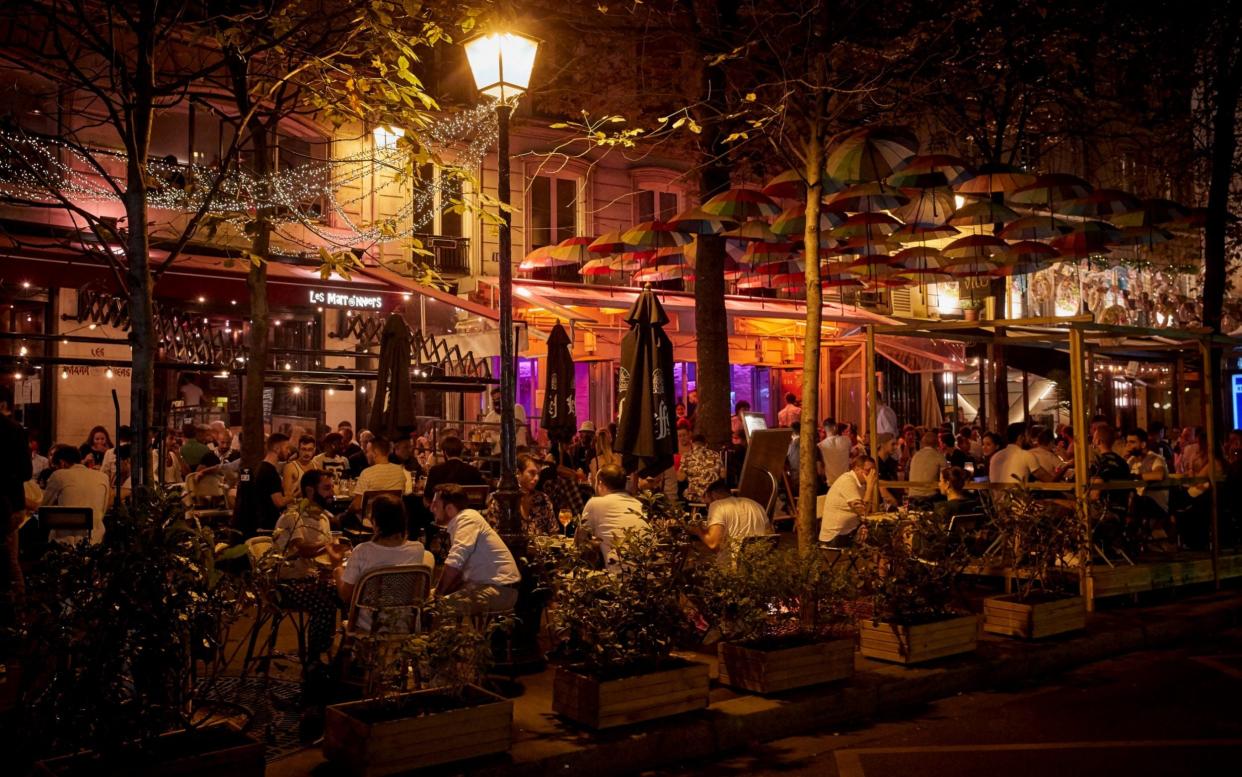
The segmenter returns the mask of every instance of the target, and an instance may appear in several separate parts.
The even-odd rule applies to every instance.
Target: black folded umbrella
[[[382,334],[380,355],[376,386],[370,417],[369,428],[372,433],[392,439],[408,434],[415,428],[415,416],[410,378],[411,359],[410,355],[411,345],[409,329],[399,315],[391,314],[387,320]]]
[[[568,443],[576,433],[575,380],[575,368],[572,355],[572,343],[564,328],[558,322],[550,333],[547,344],[546,379],[541,424],[550,442]]]
[[[670,321],[661,304],[649,288],[645,288],[625,318],[631,328],[622,341],[621,346],[618,427],[614,450],[622,454],[627,467],[636,467],[643,476],[659,473],[671,468],[676,450],[673,373],[673,346],[662,327]]]

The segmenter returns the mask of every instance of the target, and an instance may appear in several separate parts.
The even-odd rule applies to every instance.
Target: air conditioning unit
[[[927,316],[927,310],[923,287],[919,286],[909,286],[890,289],[890,307],[892,316],[906,318],[923,318]]]

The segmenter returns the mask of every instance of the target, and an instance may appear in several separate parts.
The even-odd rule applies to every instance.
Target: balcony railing
[[[425,257],[421,260],[439,273],[455,275],[466,275],[470,273],[469,238],[421,234],[412,236],[421,241],[425,249],[431,252],[431,256]]]

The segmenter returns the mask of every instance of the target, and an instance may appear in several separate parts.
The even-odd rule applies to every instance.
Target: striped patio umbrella
[[[1121,246],[1133,246],[1150,250],[1156,246],[1177,239],[1173,233],[1160,227],[1152,226],[1122,227],[1117,237],[1112,241],[1112,245]]]
[[[958,194],[965,195],[987,196],[996,193],[1008,194],[1033,183],[1037,177],[1017,167],[1001,163],[989,163],[981,166],[976,170],[974,176],[951,186]]]
[[[577,264],[578,262],[571,260],[564,260],[556,258],[552,253],[553,246],[545,246],[533,250],[526,255],[518,267],[518,271],[527,272],[539,269]]]
[[[738,262],[753,267],[758,264],[791,258],[797,247],[793,242],[772,243],[760,242],[749,243]]]
[[[890,185],[900,188],[931,188],[960,185],[971,179],[975,175],[969,164],[961,158],[946,154],[914,155],[903,162],[899,167],[887,180]]]
[[[806,188],[805,176],[802,171],[795,169],[789,169],[775,176],[767,182],[761,191],[769,197],[781,199],[790,199],[805,200]],[[823,190],[825,194],[835,193],[843,187],[842,183],[825,175],[823,179]]]
[[[783,237],[799,237],[803,235],[806,222],[804,205],[799,204],[786,209],[774,219],[770,226],[770,231],[776,235]],[[819,219],[819,228],[821,232],[827,231],[841,224],[844,220],[843,215],[821,209]]]
[[[862,237],[857,237],[841,241],[831,252],[831,256],[888,255],[892,246],[887,240],[881,237],[874,238]]]
[[[883,241],[895,230],[902,225],[900,221],[887,213],[877,212],[875,213],[857,213],[847,218],[838,226],[827,232],[830,237],[837,240],[845,240],[863,238],[875,241]]]
[[[1065,221],[1048,216],[1025,216],[1006,224],[999,235],[1006,240],[1038,240],[1055,237],[1065,234],[1073,230],[1073,225]]]
[[[644,261],[654,255],[654,252],[631,252],[627,253],[620,253],[614,256],[610,261],[610,265],[614,271],[623,272],[630,272],[642,269]]]
[[[736,283],[736,287],[740,290],[754,290],[759,289],[772,288],[771,276],[751,274],[741,278]]]
[[[583,264],[579,272],[583,277],[594,277],[610,275],[615,271],[611,264],[610,258],[595,258]]]
[[[893,211],[896,217],[905,223],[936,224],[945,224],[956,209],[954,192],[946,187],[915,190],[909,189],[904,192],[912,198],[909,203]]]
[[[1078,258],[1094,255],[1103,255],[1109,253],[1109,247],[1120,235],[1120,231],[1110,223],[1102,221],[1088,221],[1080,224],[1071,232],[1053,239],[1050,244],[1066,256]]]
[[[646,268],[635,272],[632,278],[632,283],[637,284],[664,282],[676,280],[693,280],[692,271],[688,268]]]
[[[954,237],[960,234],[960,230],[950,225],[940,225],[912,222],[908,222],[894,231],[889,237],[890,241],[904,244],[929,242]]]
[[[778,215],[782,210],[772,199],[760,191],[751,189],[730,189],[711,198],[702,204],[701,209],[710,214],[720,217],[725,217],[738,222],[753,219],[769,219]]]
[[[864,283],[852,275],[842,272],[834,273],[821,273],[821,288],[825,290],[836,288],[838,289],[863,287]]]
[[[1009,247],[1007,242],[995,236],[983,234],[962,236],[948,244],[942,251],[943,256],[955,263],[960,260],[969,260],[979,258],[988,258],[1004,252]]]
[[[1091,185],[1079,177],[1064,173],[1046,173],[1036,177],[1035,181],[1009,194],[1008,199],[1014,203],[1031,206],[1046,206],[1050,212],[1055,204],[1086,197],[1093,191]]]
[[[798,272],[796,273],[789,273],[772,276],[772,284],[774,288],[786,291],[791,291],[801,289],[805,289],[806,283],[805,272]]]
[[[947,263],[938,249],[925,246],[913,246],[901,250],[894,254],[895,266],[900,269],[902,275],[913,279],[922,284],[934,283],[950,280],[952,276],[946,271]]]
[[[849,212],[875,212],[897,208],[908,203],[911,199],[899,190],[887,186],[879,182],[867,182],[848,187],[826,199],[825,210],[836,213]]]
[[[804,272],[804,267],[800,261],[789,259],[783,259],[756,264],[751,270],[752,274],[767,275],[771,276],[799,272]]]
[[[991,275],[999,268],[999,264],[987,259],[980,259],[976,260],[967,260],[951,266],[945,269],[949,274],[958,279]]]
[[[948,224],[955,227],[970,226],[983,226],[1008,223],[1016,220],[1020,217],[1018,213],[1005,205],[988,200],[982,200],[969,203],[958,209],[948,220]]]
[[[566,238],[555,246],[548,249],[548,254],[553,258],[568,264],[582,265],[594,258],[594,254],[590,251],[589,246],[597,239],[593,237],[581,236]]]
[[[759,219],[752,219],[722,233],[723,236],[732,240],[746,241],[777,242],[782,242],[782,236],[773,232],[766,221]]]
[[[636,224],[621,234],[621,239],[625,246],[621,251],[628,252],[654,250],[667,247],[678,247],[688,244],[691,240],[690,235],[676,230],[668,223],[655,221],[649,221]]]
[[[1188,212],[1187,208],[1173,201],[1166,199],[1149,199],[1142,202],[1139,208],[1113,216],[1110,221],[1119,227],[1136,227],[1159,226],[1174,222],[1185,217]]]
[[[873,126],[844,132],[829,140],[830,151],[825,163],[825,169],[828,175],[843,182],[852,183],[883,180],[897,170],[902,163],[918,152],[918,138],[911,130],[901,127]]]
[[[668,222],[676,231],[688,234],[698,235],[702,234],[707,235],[719,234],[738,225],[734,220],[707,213],[700,208],[689,208],[677,214]]]
[[[594,254],[615,254],[625,250],[625,244],[621,237],[621,232],[618,230],[607,232],[597,238],[588,246],[588,250]]]
[[[1107,218],[1140,209],[1142,204],[1138,198],[1126,192],[1115,189],[1096,189],[1086,196],[1060,203],[1056,207],[1057,212],[1066,215],[1089,218]]]
[[[1034,240],[1020,240],[1009,245],[999,256],[1005,263],[1027,261],[1046,261],[1050,262],[1060,258],[1060,252],[1048,244]]]

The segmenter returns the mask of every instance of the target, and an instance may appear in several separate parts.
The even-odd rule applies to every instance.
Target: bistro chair
[[[485,509],[491,488],[485,485],[470,485],[461,487],[468,502],[468,507],[479,510]]]
[[[288,609],[283,606],[279,584],[273,588],[274,599],[260,598],[256,606],[256,614],[251,630],[241,672],[243,677],[247,676],[252,664],[261,665],[264,678],[269,680],[271,660],[275,658],[291,658],[286,654],[276,652],[276,644],[281,627],[287,618],[294,626],[297,645],[296,659],[304,673],[307,663],[307,632],[309,625],[309,615],[302,610]],[[246,540],[252,573],[277,575],[282,559],[276,549],[271,534],[262,534]],[[265,629],[267,633],[263,643],[263,652],[256,653],[261,636]]]
[[[429,601],[432,582],[432,569],[426,565],[414,564],[378,568],[365,573],[356,586],[343,628],[344,638],[340,647],[342,676],[349,677],[350,661],[356,651],[346,647],[345,639],[367,647],[367,652],[371,658],[363,680],[364,693],[372,693],[377,669],[384,665],[384,648],[390,643],[399,642],[422,631],[424,611]],[[369,623],[363,627],[360,617],[364,614],[368,616]]]

